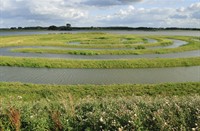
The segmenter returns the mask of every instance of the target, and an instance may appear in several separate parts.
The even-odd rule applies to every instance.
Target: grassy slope
[[[1,82],[0,85],[0,98],[6,97],[6,98],[10,97],[14,97],[21,96],[26,100],[34,100],[47,99],[45,98],[51,99],[55,99],[56,97],[63,96],[68,96],[69,92],[74,98],[80,99],[88,97],[88,96],[93,97],[99,98],[108,97],[126,97],[134,95],[143,96],[143,95],[156,96],[175,96],[173,95],[181,96],[185,96],[195,94],[200,95],[200,84],[199,82],[177,83],[155,84],[133,84],[111,85],[43,85],[31,84],[15,83],[11,83]]]
[[[0,130],[20,130],[24,131],[29,130],[70,130],[74,131],[79,130],[113,130],[172,130],[198,130],[199,118],[198,119],[200,104],[200,83],[182,83],[147,85],[80,85],[72,86],[40,85],[16,83],[0,83]]]

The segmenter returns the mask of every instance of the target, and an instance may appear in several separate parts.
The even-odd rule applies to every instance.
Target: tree
[[[67,23],[66,26],[68,29],[71,28],[71,24]]]
[[[49,25],[48,30],[57,30],[58,28],[54,25],[50,26]]]
[[[10,29],[14,30],[18,28],[15,27],[11,27]]]

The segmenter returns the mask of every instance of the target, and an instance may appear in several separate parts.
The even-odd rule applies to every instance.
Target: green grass
[[[200,90],[200,82],[195,82],[191,83],[171,83],[147,85],[70,85],[64,86],[52,85],[40,85],[16,83],[0,83],[0,130],[20,130],[24,131],[29,130],[70,130],[74,131],[81,130],[85,131],[102,130],[142,130],[190,130],[198,130],[199,126]]]
[[[0,82],[0,131],[14,130],[18,131],[37,130],[48,130],[57,131],[61,130],[74,131],[114,130],[123,131],[121,130],[155,131],[160,130],[164,131],[173,130],[198,130],[200,126],[199,112],[200,106],[200,82],[173,83],[153,84],[146,84],[98,85],[46,85],[5,82]],[[20,36],[0,36],[0,47],[19,46],[52,46],[61,47],[84,48],[109,48],[106,50],[100,50],[96,51],[86,50],[82,51],[74,50],[66,52],[66,50],[59,50],[62,54],[63,53],[85,55],[112,54],[144,54],[177,52],[200,49],[200,45],[197,37],[175,36],[149,36],[108,34],[102,33],[81,33],[79,34],[56,34],[42,35]],[[0,66],[14,66],[23,67],[46,68],[156,68],[169,67],[192,66],[200,66],[200,57],[182,58],[164,58],[142,59],[112,60],[73,60],[59,59],[37,58],[9,57],[7,56],[0,56]],[[164,46],[173,44],[167,39],[177,39],[187,41],[188,44],[178,48],[172,49],[159,49],[151,50],[146,48],[150,46]],[[107,50],[110,48],[137,48],[133,51],[121,50]],[[146,38],[157,39],[156,43],[148,44]],[[81,45],[74,45],[66,44],[69,42],[81,42]],[[59,53],[57,50],[51,50],[51,53]],[[44,52],[36,50],[39,53],[47,53],[49,49]],[[142,46],[137,42],[143,42]],[[29,49],[31,52],[33,49]]]
[[[111,55],[136,54],[157,54],[172,53],[188,51],[195,50],[199,50],[200,48],[200,43],[199,41],[195,41],[196,37],[170,36],[147,36],[149,37],[147,38],[155,39],[159,42],[155,43],[148,43],[147,45],[145,38],[146,36],[123,35],[103,34],[87,33],[83,33],[85,34],[69,34],[61,35],[63,34],[57,35],[38,35],[30,37],[31,36],[24,37],[20,36],[16,37],[1,37],[2,44],[0,44],[0,47],[11,46],[26,46],[30,45],[35,46],[41,45],[39,46],[57,46],[75,48],[88,48],[85,50],[80,50],[76,49],[72,50],[66,49],[63,48],[62,50],[58,49],[51,49],[29,48],[21,48],[11,50],[15,52],[34,53],[47,53],[62,54],[85,55],[100,55],[107,54]],[[173,48],[167,49],[168,48],[154,49],[149,49],[146,47],[157,46],[167,46],[172,44],[172,41],[168,39],[175,39],[182,40],[187,42],[189,43],[185,45],[177,48]],[[82,44],[76,45],[65,44],[68,42],[79,42]],[[99,48],[99,50],[92,50],[89,48]],[[145,44],[138,44],[138,42],[144,42]],[[132,48],[137,50],[127,50],[128,47],[128,49]],[[122,39],[126,39],[125,43],[124,41],[123,43]],[[119,48],[119,50],[113,50],[111,49],[116,49]],[[18,38],[18,40],[14,39]]]
[[[44,85],[30,84],[16,83],[12,83],[0,82],[0,98],[13,98],[11,97],[17,98],[18,96],[22,96],[25,101],[28,101],[44,99],[48,98],[48,99],[52,100],[61,95],[66,97],[69,93],[70,94],[76,99],[80,99],[88,97],[96,98],[111,97],[119,97],[136,95],[137,96],[151,96],[155,97],[159,95],[160,96],[187,96],[197,94],[195,95],[200,95],[200,84],[199,82],[177,83],[155,84],[132,84],[100,85]]]
[[[143,59],[139,59],[111,60],[73,60],[57,59],[37,58],[28,58],[0,56],[0,66],[13,66],[22,67],[26,67],[45,68],[43,67],[50,68],[156,68],[171,67],[190,66],[199,66],[200,64],[200,57],[180,58],[163,58]]]
[[[17,36],[0,36],[0,42],[1,40],[0,47],[16,46],[23,45],[21,46],[31,45],[35,45],[54,46],[71,46],[65,43],[74,42],[81,42],[81,44],[89,45],[90,44],[97,44],[95,45],[102,44],[114,44],[112,45],[119,44],[123,44],[122,38],[131,37],[132,39],[127,41],[132,41],[129,43],[134,43],[141,42],[145,41],[140,37],[135,36],[131,35],[125,35],[127,36],[122,35],[118,35],[102,33],[80,33],[76,34],[61,34],[35,35]],[[101,37],[107,37],[107,39],[97,39]]]
[[[136,46],[141,45],[137,43],[144,42],[143,46],[147,47],[150,46],[157,46],[162,45],[164,46],[172,44],[171,40],[167,39],[169,38],[180,39],[190,42],[195,42],[194,38],[195,39],[198,39],[198,37],[191,37],[181,36],[183,37],[177,36],[169,36],[171,37],[165,36],[151,36],[131,35],[110,34],[104,33],[79,33],[75,34],[60,34],[36,35],[16,36],[0,36],[0,47],[17,46],[36,46],[40,45],[41,46],[59,46],[64,47],[85,48],[94,48],[94,44],[96,49],[97,48],[125,48],[129,47],[133,48]],[[157,40],[157,43],[147,43],[146,37],[147,38],[149,38]],[[70,42],[78,42],[82,43],[78,45],[74,45],[66,44]],[[103,39],[98,39],[100,38],[105,38]]]
[[[13,52],[31,53],[43,53],[60,54],[65,54],[82,55],[130,55],[147,54],[159,54],[174,53],[187,51],[196,50],[200,49],[198,45],[196,43],[195,45],[185,46],[180,47],[176,48],[172,48],[166,49],[168,48],[162,49],[145,49],[145,46],[143,46],[139,45],[134,48],[137,50],[125,50],[127,49],[114,50],[110,49],[112,50],[106,49],[105,51],[104,49],[98,50],[82,50],[74,49],[76,50],[60,49],[48,49],[30,48],[16,49],[12,49]]]

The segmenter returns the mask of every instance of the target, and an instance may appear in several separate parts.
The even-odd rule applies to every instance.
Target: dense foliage
[[[69,130],[73,131],[82,130],[88,131],[101,130],[116,130],[120,131],[125,130],[167,130],[192,130],[196,131],[199,129],[200,99],[199,95],[200,93],[200,83],[181,83],[167,84],[139,85],[71,85],[66,86],[50,85],[40,85],[16,83],[0,83],[0,130],[14,130],[18,131],[37,130]]]

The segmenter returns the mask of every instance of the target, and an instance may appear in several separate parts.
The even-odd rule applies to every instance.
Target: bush
[[[120,98],[102,98],[104,99],[88,98],[82,99],[76,102],[75,103],[71,97],[68,99],[64,98],[56,99],[53,101],[49,101],[48,99],[35,102],[30,102],[14,101],[8,102],[11,104],[6,104],[5,101],[0,103],[1,107],[0,114],[0,128],[4,130],[16,130],[20,127],[20,130],[36,130],[40,129],[45,130],[85,130],[112,130],[110,131],[119,130],[198,130],[199,119],[198,116],[200,113],[199,109],[200,107],[200,96],[180,97],[154,97],[144,96],[142,97],[134,96],[127,98],[124,97]],[[20,126],[13,126],[11,117],[9,112],[5,111],[11,108],[20,116],[22,116],[16,120],[20,120],[17,125],[22,125]]]

